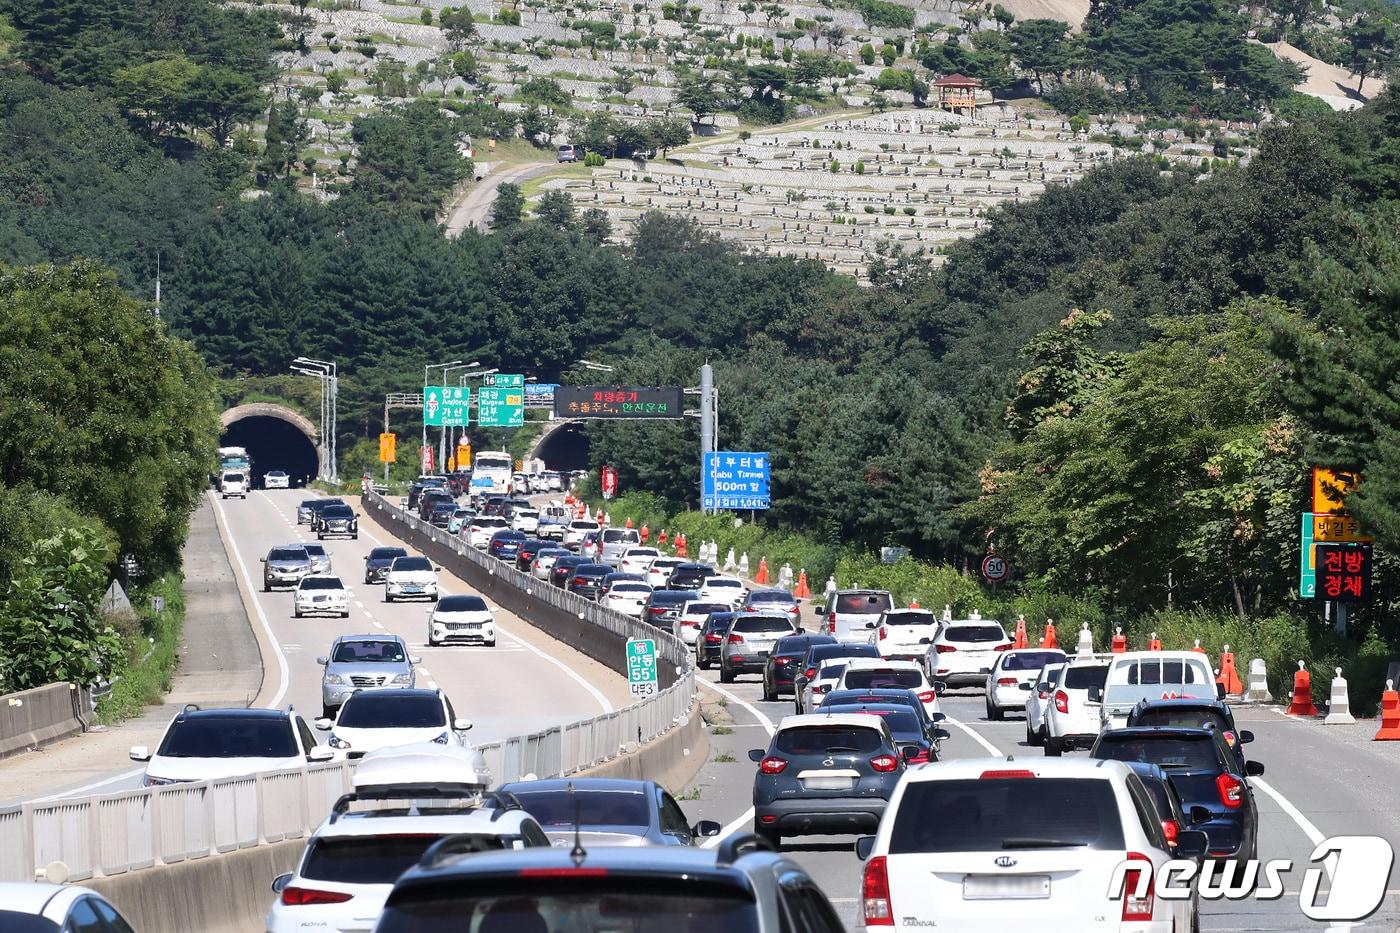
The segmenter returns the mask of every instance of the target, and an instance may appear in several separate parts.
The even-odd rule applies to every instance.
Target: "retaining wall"
[[[82,731],[86,727],[80,716],[90,715],[91,701],[87,691],[68,683],[55,683],[40,687],[0,696],[0,758],[40,746]]]

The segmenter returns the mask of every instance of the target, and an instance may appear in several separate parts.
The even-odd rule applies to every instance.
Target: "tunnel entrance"
[[[586,425],[581,422],[566,422],[543,435],[537,443],[533,455],[544,461],[546,469],[560,471],[583,470],[588,469],[589,441]]]
[[[254,487],[262,488],[264,474],[275,469],[288,473],[292,486],[304,486],[320,473],[315,426],[296,412],[278,405],[257,404],[236,407],[223,413],[221,420],[223,427],[218,446],[237,446],[247,448],[252,465]]]

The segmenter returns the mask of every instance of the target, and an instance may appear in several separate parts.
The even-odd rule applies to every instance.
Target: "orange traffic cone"
[[[1111,639],[1111,653],[1125,653],[1127,649],[1127,639],[1122,633],[1121,627],[1116,627],[1115,632]]]
[[[758,569],[754,579],[756,584],[765,585],[769,583],[769,572],[765,557],[761,557]]]
[[[795,588],[793,594],[797,599],[810,598],[811,594],[805,569],[804,567],[799,573],[799,577]]]
[[[625,528],[630,529],[634,527],[633,519],[628,515],[625,522]]]
[[[1193,647],[1189,650],[1196,653],[1207,654],[1206,650],[1201,645],[1200,639],[1195,639]]]
[[[1290,715],[1316,717],[1318,712],[1312,701],[1310,673],[1306,670],[1304,662],[1299,660],[1299,670],[1295,673],[1292,700],[1287,712]]]
[[[1047,619],[1044,635],[1040,641],[1039,648],[1056,649],[1059,647],[1057,642],[1055,626],[1052,619]]]
[[[1375,741],[1393,741],[1400,740],[1400,692],[1395,691],[1393,681],[1388,680],[1382,697],[1381,716],[1381,725],[1375,737]]]
[[[668,540],[668,532],[663,528],[660,533],[658,540],[658,545],[662,547],[666,547]]]
[[[1219,673],[1216,683],[1224,685],[1227,696],[1243,697],[1244,688],[1236,667],[1234,654],[1230,650],[1229,645],[1225,645],[1221,655]]]
[[[921,607],[916,597],[911,599],[910,603],[908,608],[915,609],[921,608]]]
[[[1156,632],[1152,632],[1148,644],[1147,650],[1152,651],[1162,651],[1162,643]]]
[[[686,537],[683,532],[676,537],[676,553],[678,557],[687,557],[687,546]]]
[[[640,530],[640,540],[645,546],[650,536],[650,531],[648,525],[644,523]]]
[[[1023,649],[1029,646],[1025,620],[1023,615],[1018,617],[1016,625],[1013,647],[1015,649]]]

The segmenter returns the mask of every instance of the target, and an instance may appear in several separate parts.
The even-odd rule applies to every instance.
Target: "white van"
[[[1219,696],[1209,658],[1203,654],[1191,651],[1143,651],[1118,654],[1113,657],[1105,682],[1101,710],[1103,728],[1125,727],[1128,715],[1134,706],[1143,699],[1193,698],[1214,700]]]
[[[619,566],[624,551],[631,547],[641,545],[639,530],[628,528],[607,528],[602,531],[601,540],[601,547],[598,558],[599,562],[608,564],[615,567]]]
[[[246,499],[248,490],[248,477],[245,472],[229,470],[221,474],[219,487],[222,499],[234,496]]]

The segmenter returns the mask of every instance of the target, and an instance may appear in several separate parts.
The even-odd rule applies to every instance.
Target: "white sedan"
[[[1001,653],[987,676],[985,686],[987,719],[992,720],[1001,720],[1007,711],[1019,711],[1024,709],[1042,670],[1049,664],[1060,664],[1066,661],[1065,653],[1057,649],[1026,648],[1008,650]]]
[[[645,574],[653,561],[662,556],[656,548],[644,547],[630,547],[623,552],[619,565],[619,570],[624,573]]]
[[[607,608],[635,618],[640,618],[647,600],[653,589],[647,584],[637,581],[624,581],[615,582],[602,598],[602,604]]]
[[[466,744],[462,734],[473,726],[470,721],[456,717],[446,696],[441,689],[400,688],[374,688],[356,691],[348,697],[340,709],[334,722],[324,718],[316,720],[316,728],[330,733],[328,744],[340,757],[354,760],[375,749],[426,742],[449,746],[462,746]]]
[[[651,561],[646,570],[646,582],[657,589],[666,588],[671,575],[675,568],[687,562],[685,559],[661,556]]]
[[[452,642],[460,642],[495,647],[496,635],[494,614],[482,597],[475,595],[448,595],[440,598],[430,611],[428,641],[430,647]]]
[[[277,470],[275,471],[270,471],[264,475],[263,482],[265,489],[290,489],[290,476],[284,471]]]
[[[55,883],[51,882],[17,882],[0,884],[0,917],[6,930],[24,931],[97,930],[119,933],[133,929],[114,907],[97,891],[85,887]]]
[[[738,577],[726,576],[713,576],[705,578],[702,583],[697,594],[698,599],[708,602],[725,602],[731,607],[736,607],[744,601],[747,595],[747,587],[744,581]]]
[[[510,529],[510,524],[503,518],[492,516],[478,516],[466,527],[462,536],[466,539],[469,545],[479,550],[485,550],[494,534],[499,531]]]
[[[329,575],[305,576],[296,587],[294,598],[294,614],[297,619],[307,615],[318,614],[336,615],[342,618],[348,618],[349,614],[348,603],[350,594],[338,576]]]

